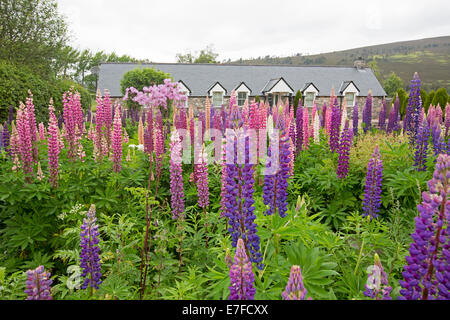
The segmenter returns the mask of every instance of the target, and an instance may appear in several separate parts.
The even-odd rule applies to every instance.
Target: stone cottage
[[[217,108],[228,104],[231,93],[235,89],[238,103],[241,107],[247,98],[250,101],[258,96],[261,101],[266,101],[271,105],[275,105],[280,101],[284,101],[288,99],[292,102],[298,89],[302,92],[302,104],[311,108],[315,102],[319,108],[330,101],[330,95],[333,90],[341,105],[345,101],[349,118],[352,114],[351,109],[356,101],[361,110],[364,105],[368,92],[372,90],[373,100],[374,119],[379,111],[382,99],[386,97],[386,93],[375,76],[372,70],[365,65],[363,61],[358,60],[353,67],[331,66],[257,65],[227,64],[195,64],[161,63],[140,64],[132,63],[101,63],[99,70],[98,87],[103,93],[108,88],[112,97],[121,97],[120,82],[125,73],[136,68],[153,68],[171,74],[174,80],[178,82],[181,89],[188,97],[185,107],[192,106],[196,113],[205,106],[205,102],[207,95],[213,106]]]

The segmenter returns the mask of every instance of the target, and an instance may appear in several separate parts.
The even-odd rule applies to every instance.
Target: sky
[[[287,56],[297,54],[315,54],[386,43],[450,35],[450,0],[374,0],[370,1],[360,0],[331,1],[327,0],[220,0],[171,1],[157,0],[57,0],[59,11],[66,16],[73,36],[72,45],[77,48],[95,51],[115,52],[120,55],[126,54],[139,59],[147,59],[153,62],[176,62],[176,54],[191,52],[195,54],[210,45],[219,54],[218,61],[243,59],[262,56]]]

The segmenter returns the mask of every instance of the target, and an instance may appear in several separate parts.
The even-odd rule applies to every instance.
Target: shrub
[[[84,87],[69,80],[45,80],[31,71],[28,67],[15,65],[0,59],[0,121],[2,122],[7,119],[10,105],[17,108],[22,100],[24,103],[28,95],[28,90],[31,90],[35,107],[36,117],[38,123],[42,121],[47,124],[48,116],[48,107],[50,98],[53,98],[57,116],[62,109],[62,96],[63,92],[69,90],[72,86],[80,93],[83,108],[87,108],[90,104],[90,97],[88,92]]]
[[[432,101],[432,104],[435,106],[440,105],[442,109],[444,114],[445,114],[445,108],[448,100],[448,96],[447,92],[445,88],[441,88],[436,91]]]

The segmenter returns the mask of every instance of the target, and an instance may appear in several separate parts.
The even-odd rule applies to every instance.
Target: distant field
[[[415,71],[419,72],[423,84],[423,88],[428,91],[434,89],[444,87],[450,92],[450,36],[440,37],[391,43],[333,52],[315,55],[303,56],[299,54],[295,56],[285,57],[273,57],[267,56],[254,59],[236,61],[232,63],[255,64],[279,64],[302,65],[344,65],[353,66],[353,62],[359,57],[364,58],[367,62],[376,60],[380,69],[382,79],[387,78],[391,72],[394,72],[402,78],[406,90]]]

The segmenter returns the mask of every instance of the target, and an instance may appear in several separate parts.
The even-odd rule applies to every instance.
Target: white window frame
[[[312,92],[305,92],[305,100],[304,98],[305,103],[305,107],[313,107],[314,105],[315,100],[316,96],[316,93]],[[312,99],[311,104],[309,104],[306,102],[310,100],[307,100],[307,97],[312,95]]]
[[[311,83],[303,92],[304,97],[304,102],[305,106],[309,107],[313,107],[314,105],[314,103],[319,92],[317,90],[313,84]],[[313,94],[313,98],[312,103],[311,105],[307,105],[307,101],[306,98],[308,95],[309,94]]]
[[[356,96],[355,92],[346,92],[344,96],[344,97],[347,107],[353,107],[355,103],[356,97]],[[351,95],[353,96],[352,101],[352,103],[350,104],[347,98],[347,95]]]
[[[238,106],[242,107],[243,105],[244,107],[245,102],[248,98],[248,92],[244,91],[238,91],[237,94],[237,100]],[[239,98],[240,93],[241,94],[243,94],[246,96],[243,99],[243,100]],[[243,103],[240,103],[240,99],[241,101]]]
[[[212,102],[212,105],[215,107],[219,107],[223,105],[224,93],[223,91],[212,91],[212,96],[211,94],[212,100],[211,98]],[[216,94],[220,94],[220,102],[221,100],[220,104],[216,104],[215,101],[214,95]]]
[[[343,96],[346,102],[348,108],[349,107],[353,107],[355,103],[358,96],[359,96],[359,92],[358,90],[353,83],[352,81],[342,93]],[[348,93],[352,93],[354,94],[353,101],[353,105],[349,105],[346,100],[346,96]]]

